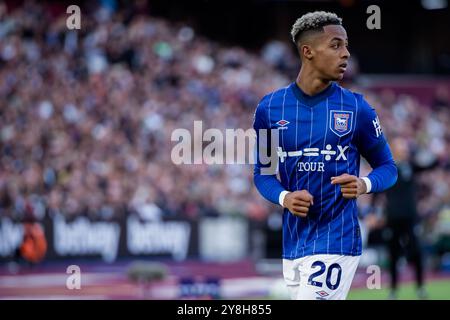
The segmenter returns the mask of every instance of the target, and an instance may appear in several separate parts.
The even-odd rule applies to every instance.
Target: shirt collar
[[[320,92],[312,96],[307,94],[302,91],[295,81],[290,86],[294,94],[299,101],[309,106],[313,106],[317,104],[319,102],[328,97],[335,91],[337,84],[333,82]]]

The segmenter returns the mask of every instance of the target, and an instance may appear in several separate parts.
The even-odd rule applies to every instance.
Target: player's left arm
[[[374,109],[362,98],[358,100],[358,111],[357,115],[354,142],[359,152],[368,162],[373,169],[367,177],[360,178],[352,175],[346,174],[332,178],[332,184],[340,184],[342,193],[345,198],[355,198],[364,193],[375,193],[385,191],[394,185],[397,180],[398,172],[388,143],[382,131],[379,119]]]

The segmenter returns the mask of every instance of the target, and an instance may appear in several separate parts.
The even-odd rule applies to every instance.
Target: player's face
[[[318,36],[312,47],[313,58],[311,61],[316,70],[320,72],[324,79],[334,81],[342,79],[345,72],[350,54],[348,50],[348,43],[347,34],[344,28],[339,25],[328,25],[323,28],[324,32]]]

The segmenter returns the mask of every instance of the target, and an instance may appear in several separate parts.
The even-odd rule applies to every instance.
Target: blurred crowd
[[[129,211],[137,211],[147,217],[180,216],[195,218],[200,215],[237,214],[258,214],[265,205],[252,186],[250,168],[245,165],[223,166],[193,165],[173,165],[170,158],[172,149],[171,132],[177,128],[192,130],[194,120],[202,120],[204,131],[208,128],[251,128],[255,106],[265,93],[288,82],[287,78],[258,57],[239,48],[227,48],[197,36],[191,27],[171,26],[166,22],[140,13],[147,11],[145,4],[115,13],[111,8],[99,6],[89,14],[82,13],[81,30],[68,30],[66,23],[67,14],[51,17],[52,9],[33,2],[7,13],[5,4],[1,6],[0,40],[0,83],[1,139],[0,202],[2,214],[20,218],[30,211],[39,218],[47,212],[60,211],[67,216],[85,215],[104,219],[115,218]]]
[[[172,24],[148,15],[147,1],[138,1],[125,10],[103,5],[90,5],[88,12],[82,12],[81,30],[69,30],[66,25],[67,14],[54,14],[56,8],[29,1],[13,10],[0,3],[0,215],[20,219],[31,213],[38,218],[58,211],[69,217],[85,215],[95,219],[113,219],[133,211],[151,219],[162,216],[195,218],[206,215],[243,215],[262,221],[273,209],[256,191],[252,183],[252,171],[250,165],[173,165],[170,156],[175,142],[171,141],[171,133],[179,127],[192,131],[194,120],[203,120],[203,129],[251,128],[255,108],[260,98],[267,93],[292,81],[299,67],[295,53],[285,43],[271,42],[259,53],[252,53],[238,47],[228,47],[197,35],[191,27],[181,24]],[[397,95],[389,90],[378,95],[357,87],[377,110],[386,136],[406,139],[422,162],[430,156],[438,158],[439,166],[420,177],[420,213],[432,221],[450,204],[449,168],[450,122],[448,91],[440,92],[435,105],[423,106],[412,96]]]
[[[413,96],[405,94],[396,94],[392,89],[384,89],[375,93],[361,89],[369,103],[376,108],[384,133],[387,137],[397,165],[401,166],[402,182],[400,182],[400,169],[396,189],[396,194],[403,195],[406,199],[396,199],[391,197],[389,205],[384,194],[365,196],[358,198],[360,211],[368,231],[367,245],[372,245],[376,246],[384,244],[391,235],[388,225],[394,221],[401,221],[411,225],[415,235],[422,240],[422,246],[428,251],[433,252],[440,256],[450,250],[450,152],[450,98],[448,88],[438,85],[434,99],[429,105],[423,105]],[[371,171],[367,163],[363,162],[361,170],[363,176]],[[412,193],[406,191],[405,186],[397,186],[406,183],[413,184]]]

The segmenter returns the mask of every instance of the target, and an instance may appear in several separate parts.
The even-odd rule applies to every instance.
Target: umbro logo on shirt
[[[289,121],[282,119],[283,120],[279,120],[279,121],[275,123],[280,127],[278,129],[280,130],[289,128],[286,125],[290,123]]]
[[[318,296],[318,297],[315,298],[319,300],[324,300],[325,298],[326,297],[330,295],[326,292],[322,290],[323,291],[319,291],[315,292]]]

